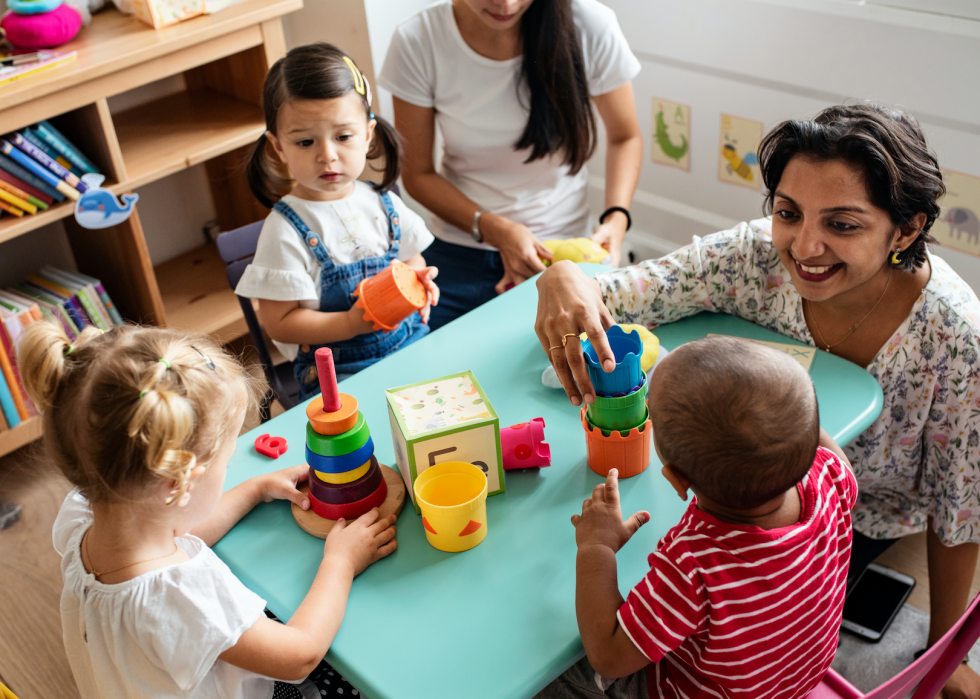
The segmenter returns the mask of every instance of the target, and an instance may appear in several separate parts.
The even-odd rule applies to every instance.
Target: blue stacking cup
[[[615,394],[628,394],[641,384],[644,376],[641,366],[643,346],[639,333],[635,330],[628,334],[616,324],[605,334],[616,359],[616,367],[613,372],[607,373],[603,371],[596,352],[588,339],[581,342],[590,378],[596,391],[611,396]]]

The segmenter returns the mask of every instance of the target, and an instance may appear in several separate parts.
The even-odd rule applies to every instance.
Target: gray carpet
[[[880,643],[870,643],[846,632],[841,632],[841,644],[837,651],[832,667],[862,692],[870,692],[898,673],[913,662],[915,652],[925,647],[928,634],[929,614],[905,604]],[[975,671],[980,672],[980,642],[969,652],[970,665]]]

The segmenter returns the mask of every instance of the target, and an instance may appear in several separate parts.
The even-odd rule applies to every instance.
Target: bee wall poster
[[[958,250],[976,256],[980,256],[980,177],[954,171],[943,169],[942,172],[947,191],[941,202],[941,212],[930,231],[932,235],[940,245]]]
[[[762,139],[764,126],[762,122],[722,113],[721,122],[718,163],[718,178],[723,182],[734,184],[759,191],[761,187],[761,176],[756,153]]]
[[[654,97],[653,102],[653,137],[651,141],[651,158],[653,162],[685,170],[690,172],[690,145],[691,135],[690,106]]]

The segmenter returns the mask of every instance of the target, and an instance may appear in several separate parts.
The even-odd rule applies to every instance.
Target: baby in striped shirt
[[[587,657],[538,695],[550,699],[599,696],[676,699],[702,697],[803,699],[817,685],[834,658],[842,614],[852,534],[850,512],[857,494],[856,482],[842,449],[820,428],[816,396],[809,374],[790,356],[759,344],[728,337],[710,337],[683,345],[667,356],[650,379],[650,408],[655,444],[667,480],[684,501],[689,490],[695,495],[679,523],[668,532],[648,559],[651,571],[623,599],[618,590],[615,554],[650,516],[640,511],[623,522],[615,470],[572,519],[578,544],[576,604],[578,623]]]

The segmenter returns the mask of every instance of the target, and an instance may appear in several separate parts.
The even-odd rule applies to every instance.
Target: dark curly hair
[[[793,156],[801,155],[821,161],[842,160],[863,170],[871,203],[887,212],[895,225],[908,225],[917,214],[924,213],[927,220],[915,241],[905,251],[900,268],[910,272],[926,263],[926,244],[935,242],[929,232],[940,212],[939,201],[946,191],[936,157],[929,148],[918,122],[904,111],[872,103],[841,105],[824,109],[812,120],[792,120],[781,123],[765,136],[759,148],[759,165],[767,191],[764,209],[766,215],[772,215],[775,192],[786,166]]]

